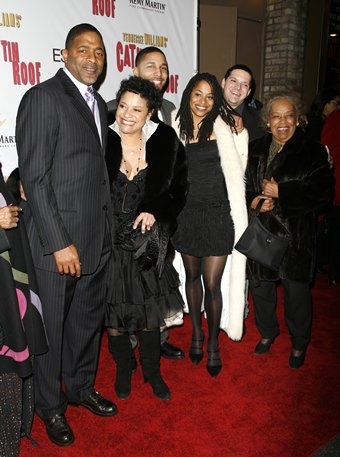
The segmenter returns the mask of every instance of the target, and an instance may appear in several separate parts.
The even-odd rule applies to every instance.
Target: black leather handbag
[[[266,228],[263,225],[258,218],[264,199],[261,199],[257,205],[253,218],[244,232],[238,241],[235,245],[235,249],[244,254],[247,258],[251,259],[268,268],[277,271],[279,268],[285,253],[288,247],[290,238],[287,230],[276,218],[276,221],[282,228],[284,235],[277,235],[272,233]]]

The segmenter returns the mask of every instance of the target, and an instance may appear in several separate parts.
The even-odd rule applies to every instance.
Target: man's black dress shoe
[[[261,355],[269,352],[270,348],[273,343],[275,339],[276,338],[269,338],[271,339],[266,338],[262,338],[256,346],[254,352],[259,355]]]
[[[86,408],[96,415],[103,416],[115,416],[118,412],[117,406],[112,402],[102,397],[98,392],[93,392],[95,393],[91,394],[85,399],[77,404],[77,406],[82,406]]]
[[[47,434],[49,438],[54,444],[65,447],[71,445],[74,441],[74,436],[72,431],[64,415],[65,414],[57,414],[44,419],[44,422],[46,429]]]
[[[297,369],[301,367],[304,363],[305,359],[306,351],[297,350],[293,349],[290,355],[289,360],[289,366],[292,368]]]
[[[179,348],[165,341],[165,342],[161,344],[161,356],[168,359],[180,359],[184,358],[184,352]]]

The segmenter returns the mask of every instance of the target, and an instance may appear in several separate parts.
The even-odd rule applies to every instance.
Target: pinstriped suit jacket
[[[20,173],[32,216],[28,224],[28,231],[34,262],[37,267],[51,271],[56,271],[53,252],[74,244],[79,252],[83,274],[92,273],[99,264],[105,228],[106,214],[110,204],[109,186],[104,156],[107,139],[107,122],[105,101],[96,93],[101,122],[103,144],[101,144],[94,118],[78,89],[61,68],[54,77],[30,89],[24,96],[18,109],[16,129],[16,139]]]

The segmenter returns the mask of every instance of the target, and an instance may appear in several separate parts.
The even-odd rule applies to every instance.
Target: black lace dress
[[[232,252],[234,241],[234,225],[230,213],[230,207],[225,182],[220,163],[216,139],[207,142],[186,144],[189,188],[185,207],[177,219],[178,227],[172,239],[174,247],[178,252],[199,257],[228,255]]]
[[[166,325],[173,325],[181,323],[183,307],[183,300],[179,290],[179,277],[171,262],[166,261],[163,272],[160,279],[155,266],[145,270],[140,268],[138,261],[134,259],[134,252],[122,248],[122,233],[126,232],[126,226],[130,227],[137,216],[136,209],[142,197],[147,169],[142,170],[130,181],[124,173],[119,170],[113,202],[115,235],[114,233],[113,277],[111,297],[109,301],[106,318],[106,326],[130,333],[145,329],[156,329]]]

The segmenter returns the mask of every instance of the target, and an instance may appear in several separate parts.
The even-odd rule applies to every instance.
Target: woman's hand
[[[273,179],[275,178],[271,178],[271,180],[264,179],[262,182],[262,187],[263,191],[262,193],[265,197],[278,198],[278,183]]]
[[[262,195],[258,195],[260,196],[255,197],[251,203],[251,208],[255,210],[260,200],[264,200],[264,201],[260,210],[260,212],[265,212],[272,211],[275,205],[275,201],[271,198],[266,198],[266,197]]]
[[[0,227],[4,229],[9,229],[17,227],[19,219],[19,214],[22,210],[19,206],[15,206],[9,205],[4,207],[0,208]]]
[[[150,230],[155,222],[155,217],[150,213],[143,212],[139,214],[139,215],[135,220],[133,225],[133,229],[136,229],[141,222],[141,233],[145,233],[146,230]]]

